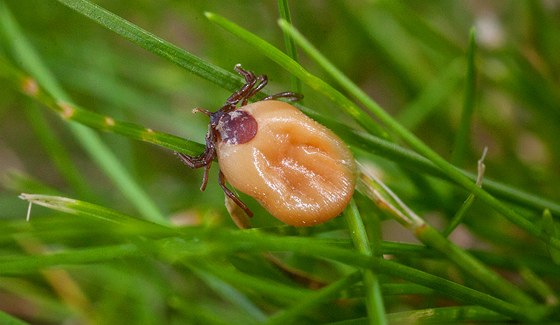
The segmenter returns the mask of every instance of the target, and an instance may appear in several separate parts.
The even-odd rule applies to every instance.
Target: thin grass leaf
[[[451,161],[455,166],[463,166],[465,162],[465,158],[468,153],[468,149],[470,145],[470,135],[475,103],[477,71],[476,70],[476,31],[473,27],[470,32],[469,37],[469,44],[467,54],[467,68],[463,108],[461,116],[459,128],[455,140]]]
[[[549,210],[544,210],[542,215],[541,224],[541,228],[550,241],[554,239],[560,239],[560,231],[558,230],[558,226]],[[548,249],[552,260],[558,265],[560,265],[560,249],[553,247],[548,246]]]
[[[441,73],[423,89],[419,95],[411,102],[401,109],[396,118],[403,126],[412,131],[416,129],[439,108],[444,105],[444,101],[453,98],[453,92],[457,87],[464,76],[464,60],[461,58],[453,61],[446,67],[443,68]]]
[[[373,120],[351,101],[334,88],[319,78],[310,73],[284,53],[255,35],[235,24],[223,17],[213,13],[207,12],[206,17],[211,21],[242,39],[261,51],[265,55],[290,72],[310,87],[318,91],[334,102],[339,104],[341,109],[351,116],[365,129],[372,134],[386,137],[386,135]]]
[[[269,279],[262,278],[246,274],[237,270],[229,265],[210,260],[211,261],[202,261],[195,263],[197,265],[188,265],[189,268],[196,268],[201,272],[203,271],[221,279],[226,282],[231,284],[243,291],[255,292],[256,297],[260,295],[272,297],[275,300],[281,301],[292,304],[294,299],[305,299],[313,290],[305,290],[302,288],[291,286],[278,282],[274,282]]]
[[[122,258],[136,257],[143,256],[143,253],[135,246],[131,244],[124,244],[122,245],[100,247],[77,250],[71,250],[63,252],[46,255],[40,255],[16,258],[6,261],[2,261],[0,270],[0,274],[6,276],[12,276],[30,274],[35,273],[42,269],[51,267],[75,265],[82,265],[92,263],[109,262],[115,259]]]
[[[461,54],[463,51],[463,45],[452,39],[441,29],[437,28],[432,21],[422,18],[421,15],[412,8],[400,2],[382,0],[374,4],[380,6],[396,18],[410,34],[414,35],[414,37],[420,39],[422,44],[428,45],[436,51],[436,53],[441,53],[447,57],[454,57]]]
[[[108,176],[144,217],[150,220],[161,222],[166,222],[166,220],[155,204],[130,175],[116,157],[94,132],[82,126],[74,124],[69,124],[70,129],[90,156]],[[5,27],[8,38],[12,41],[15,53],[25,67],[33,74],[35,79],[59,102],[70,103],[69,97],[59,85],[55,78],[26,39],[3,1],[0,5],[0,20]],[[14,82],[19,81],[22,87],[29,86],[25,91],[34,91],[33,82],[11,71],[15,78]]]
[[[310,295],[305,299],[298,301],[290,308],[276,314],[269,318],[266,324],[287,324],[292,323],[319,305],[333,299],[340,294],[340,291],[344,290],[354,283],[360,280],[361,276],[359,273],[354,273]]]
[[[342,249],[311,238],[289,237],[280,237],[249,231],[229,231],[217,229],[192,227],[181,229],[180,234],[186,238],[193,238],[193,242],[183,242],[173,239],[164,241],[151,250],[149,245],[142,248],[146,251],[154,251],[165,254],[174,260],[178,260],[191,257],[193,261],[207,254],[230,254],[236,252],[281,252],[289,250],[295,253],[320,257],[337,261],[346,264],[401,278],[408,281],[434,289],[444,295],[456,300],[471,304],[475,304],[521,320],[541,320],[550,312],[550,308],[539,306],[520,307],[480,292],[428,273],[390,261],[357,253],[347,249]],[[96,218],[118,224],[129,224],[135,227],[147,226],[151,228],[162,229],[163,233],[169,228],[130,217],[115,211],[88,203],[67,198],[39,195],[24,195],[25,199],[32,200],[34,204],[39,204],[60,211],[90,218]],[[14,272],[22,272],[22,265],[40,267],[69,261],[65,254],[62,261],[55,257],[48,261],[49,257],[34,257],[30,260],[16,261],[5,261],[5,263],[13,263],[7,271]],[[117,250],[113,251],[114,255],[101,249],[92,253],[85,253],[84,261],[90,258],[93,262],[97,259],[130,254],[134,255],[138,253],[136,246],[124,245],[122,251]],[[179,234],[178,230],[170,229],[167,234]],[[217,240],[219,245],[209,245]],[[45,263],[42,258],[47,258]],[[526,311],[529,307],[531,312]]]
[[[287,34],[284,34],[284,40],[287,54],[291,58],[296,62],[299,62],[296,48],[295,43],[291,36]],[[288,0],[278,0],[279,15],[281,19],[291,23],[291,17]],[[291,80],[293,91],[297,93],[301,93],[302,89],[301,80],[292,75]]]
[[[382,295],[380,282],[378,276],[370,270],[365,270],[363,276],[363,281],[366,291],[366,307],[369,315],[368,319],[370,324],[387,324],[387,320],[385,316],[384,300]],[[371,249],[366,230],[360,214],[354,200],[351,200],[349,206],[344,213],[354,244],[359,252],[367,256],[373,256],[372,247]]]
[[[481,188],[480,188],[454,166],[449,163],[442,157],[434,151],[417,137],[401,125],[366,94],[346,77],[341,74],[331,63],[312,47],[310,43],[292,26],[284,22],[280,22],[281,27],[287,32],[293,35],[294,39],[298,45],[316,59],[318,63],[325,65],[325,71],[332,72],[332,77],[336,79],[346,90],[356,98],[390,130],[404,140],[412,148],[431,161],[455,182],[476,195],[495,210],[503,215],[511,222],[523,229],[531,235],[544,241],[547,240],[537,226]],[[560,248],[560,240],[554,240],[549,243],[555,247]]]
[[[97,5],[85,0],[56,0],[59,2],[114,32],[154,54],[168,60],[192,73],[226,89],[232,91],[236,91],[243,83],[242,79],[238,76],[217,66],[213,65],[178,47],[166,41],[122,18]]]
[[[2,311],[0,311],[0,323],[7,325],[28,325],[29,323],[23,321],[6,313]]]
[[[411,209],[382,182],[376,176],[367,174],[363,168],[362,169],[357,187],[361,192],[373,201],[380,210],[385,211],[398,222],[407,228],[423,243],[441,252],[465,272],[502,298],[517,304],[526,305],[534,304],[533,300],[521,290],[501,277],[465,251],[446,238]]]
[[[470,193],[457,212],[446,227],[442,232],[442,236],[448,237],[455,228],[462,222],[465,217],[467,212],[474,202],[476,196],[472,193]],[[486,156],[487,152],[486,146],[483,151],[482,156],[478,161],[478,172],[476,184],[481,187],[485,171],[485,167],[484,160]]]
[[[433,308],[420,310],[392,313],[388,314],[389,321],[394,324],[410,324],[433,323],[442,323],[451,324],[459,322],[506,322],[511,320],[510,318],[477,306],[460,306],[458,307],[453,307]]]
[[[58,100],[44,89],[37,81],[29,77],[0,58],[0,75],[8,79],[14,87],[22,93],[40,102],[59,115],[62,119],[66,120],[75,121],[88,127],[102,131],[111,132],[123,135],[129,138],[150,143],[167,148],[171,150],[193,155],[200,153],[204,149],[201,144],[147,128],[132,123],[116,120],[109,116],[104,116],[69,103]]]
[[[267,317],[265,313],[248,298],[248,297],[228,283],[223,281],[217,277],[200,269],[195,266],[191,266],[191,268],[195,274],[199,277],[220,296],[237,308],[244,314],[250,316],[250,319],[247,319],[248,324],[253,324],[262,323]]]
[[[559,297],[555,293],[553,289],[544,281],[536,275],[533,271],[526,267],[524,267],[520,270],[520,274],[523,278],[531,287],[541,298],[547,305],[558,306],[560,302]]]
[[[433,70],[429,65],[417,38],[412,36],[385,11],[380,8],[376,8],[370,3],[366,3],[357,6],[340,2],[339,6],[341,13],[347,20],[351,20],[353,24],[358,25],[361,33],[365,34],[365,39],[372,51],[376,52],[377,56],[383,58],[383,65],[387,66],[410,92],[419,90],[433,78]],[[398,42],[394,41],[396,39],[400,40]]]
[[[52,130],[49,126],[42,113],[39,109],[36,104],[30,104],[25,111],[28,120],[34,131],[37,135],[38,140],[41,141],[43,147],[48,149],[49,158],[53,161],[59,172],[65,179],[76,191],[81,197],[93,197],[93,193],[89,186],[79,173],[76,167],[72,162],[69,154]]]

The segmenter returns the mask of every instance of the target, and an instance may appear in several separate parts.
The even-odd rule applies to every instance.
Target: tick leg
[[[284,98],[288,100],[289,101],[297,101],[302,99],[304,95],[292,92],[291,92],[287,91],[289,92],[283,92],[268,96],[262,100],[272,100],[280,98]]]
[[[194,169],[204,167],[204,172],[202,182],[200,189],[202,191],[204,191],[207,185],[209,172],[212,163],[212,159],[208,160],[207,154],[205,152],[199,156],[192,157],[178,152],[174,152],[181,160],[184,163],[189,167]]]
[[[213,142],[213,132],[208,132],[206,139],[206,146],[205,151],[201,154],[197,156],[190,156],[182,153],[176,152],[175,153],[181,160],[184,163],[192,169],[204,167],[204,173],[202,183],[200,189],[202,191],[204,191],[207,185],[209,172],[212,162],[216,155],[215,148]]]
[[[256,86],[255,86],[246,93],[242,101],[242,102],[241,106],[245,106],[248,102],[248,100],[265,87],[268,83],[268,79],[266,75],[261,75],[256,77]]]
[[[202,154],[198,156],[190,156],[182,153],[176,152],[175,153],[181,160],[184,164],[193,169],[200,168],[207,165],[208,163],[205,158],[205,153]]]
[[[219,176],[219,184],[223,190],[226,195],[231,199],[250,217],[254,216],[253,215],[252,211],[243,203],[237,195],[227,188],[225,182],[226,182],[225,177],[225,176],[220,169]]]
[[[209,162],[209,163],[204,166],[204,172],[202,182],[200,189],[200,191],[204,191],[207,185],[209,176],[209,171],[211,167],[212,163],[212,161]]]
[[[243,69],[239,63],[234,68],[234,70],[244,77],[245,81],[245,85],[239,90],[231,95],[226,101],[226,106],[234,106],[241,101],[247,99],[247,94],[251,93],[253,88],[258,81],[260,82],[260,78],[258,78],[251,72]]]

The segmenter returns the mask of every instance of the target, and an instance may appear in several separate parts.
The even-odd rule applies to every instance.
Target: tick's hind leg
[[[242,202],[240,198],[237,195],[227,188],[226,184],[225,175],[220,170],[219,175],[219,184],[223,190],[225,194],[239,206],[249,217],[253,217],[253,212],[248,208],[246,204]]]

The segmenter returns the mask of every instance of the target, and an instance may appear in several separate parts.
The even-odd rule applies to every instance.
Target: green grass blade
[[[34,273],[45,268],[63,265],[81,265],[100,262],[105,262],[120,258],[135,257],[144,255],[137,247],[131,244],[124,244],[122,245],[100,247],[77,250],[73,250],[47,255],[42,255],[22,257],[8,261],[3,261],[0,270],[0,275],[9,276],[20,275]]]
[[[311,294],[306,298],[296,302],[291,308],[278,313],[269,318],[266,324],[272,325],[273,324],[289,324],[295,322],[303,315],[304,315],[315,307],[319,305],[335,298],[342,290],[347,288],[354,283],[360,280],[361,274],[356,272],[322,289]]]
[[[421,310],[399,312],[388,314],[388,318],[392,324],[421,324],[426,322],[430,323],[451,324],[457,324],[465,322],[484,323],[488,322],[492,323],[497,322],[507,322],[511,320],[509,318],[499,314],[477,306],[459,306],[457,307],[453,307],[433,308]]]
[[[248,31],[235,24],[223,17],[216,14],[207,12],[206,17],[211,21],[242,39],[250,44],[272,60],[287,70],[306,84],[313,89],[321,93],[334,102],[340,105],[340,108],[355,119],[362,127],[372,134],[386,137],[386,133],[381,130],[375,121],[352,102],[337,90],[319,78],[310,73],[284,53],[275,47]]]
[[[210,252],[216,253],[220,251],[224,253],[243,252],[284,252],[288,250],[296,253],[324,258],[361,268],[374,270],[376,272],[401,278],[410,282],[432,288],[444,295],[456,300],[471,304],[475,304],[510,316],[517,319],[528,320],[539,320],[549,312],[549,308],[538,306],[522,307],[508,303],[484,293],[466,287],[434,275],[391,261],[387,261],[376,257],[368,256],[349,250],[330,245],[325,245],[324,241],[311,238],[295,237],[281,237],[250,231],[235,231],[196,227],[190,227],[184,228],[179,231],[130,217],[115,211],[85,202],[61,197],[29,194],[22,197],[27,200],[49,208],[83,217],[96,218],[122,225],[137,225],[166,231],[170,234],[180,234],[185,238],[195,239],[189,242],[178,241],[172,238],[161,245],[159,254],[165,254],[174,260],[186,258],[198,259]],[[21,272],[21,265],[12,267],[16,271]],[[531,312],[527,312],[527,308],[531,308]],[[218,241],[212,246],[213,241]]]
[[[28,120],[37,135],[38,140],[41,142],[44,148],[48,148],[47,152],[50,158],[54,163],[58,170],[65,179],[76,191],[81,197],[93,197],[93,193],[89,186],[80,175],[76,167],[72,162],[68,151],[64,148],[44,117],[42,113],[36,104],[30,104],[25,111]]]
[[[141,188],[139,184],[133,179],[124,167],[110,150],[93,131],[79,125],[73,124],[69,124],[70,129],[90,156],[111,179],[114,183],[138,210],[141,215],[150,220],[161,222],[165,222],[165,218],[151,199]],[[57,101],[70,102],[69,97],[59,85],[55,78],[26,39],[4,3],[0,3],[0,10],[1,20],[8,28],[6,31],[13,43],[16,56],[20,59],[22,63],[34,76],[39,82]],[[20,83],[20,85],[30,85],[25,83]]]
[[[398,113],[397,120],[404,126],[410,130],[415,130],[432,114],[440,107],[444,105],[446,100],[453,97],[453,92],[458,86],[464,75],[464,62],[463,58],[452,61],[447,67],[444,67],[441,73],[434,80],[429,83],[413,101],[408,104]]]
[[[91,2],[84,0],[56,0],[59,2],[125,38],[152,53],[170,61],[188,71],[228,90],[235,91],[243,84],[242,79],[238,76],[217,66],[213,65],[178,47],[166,41],[122,18]]]
[[[462,166],[465,162],[467,156],[470,143],[470,135],[475,102],[476,80],[477,77],[475,60],[476,56],[476,32],[473,27],[470,32],[469,41],[469,45],[467,53],[467,69],[465,89],[465,95],[460,125],[456,136],[451,161],[455,166]]]
[[[293,35],[295,41],[305,50],[311,55],[315,57],[318,62],[323,65],[326,71],[332,73],[332,77],[336,79],[349,93],[356,98],[392,132],[400,137],[413,149],[431,161],[447,175],[451,179],[464,188],[478,196],[479,198],[505,217],[512,223],[523,229],[533,236],[551,244],[555,247],[560,248],[560,240],[549,240],[542,233],[538,227],[511,208],[497,199],[486,191],[478,186],[451,164],[433,150],[386,112],[372,99],[346,77],[341,74],[332,64],[317,51],[315,51],[308,41],[292,26],[285,22],[281,22],[281,27],[289,33]]]
[[[384,301],[381,292],[381,287],[378,275],[371,270],[365,270],[363,276],[363,281],[366,292],[366,307],[369,315],[368,319],[370,324],[388,324],[385,315]],[[354,200],[353,199],[344,214],[355,246],[359,252],[367,256],[373,256],[366,230],[360,214]],[[372,229],[372,231],[377,231],[377,229]]]
[[[291,58],[296,62],[298,62],[298,58],[296,46],[294,41],[290,35],[284,33],[284,40],[287,54]],[[291,17],[288,0],[278,0],[279,16],[284,20],[291,23]],[[292,77],[292,87],[294,92],[301,93],[302,89],[301,80],[293,76]]]
[[[65,120],[74,121],[92,128],[102,131],[111,132],[123,135],[129,138],[150,143],[167,148],[171,150],[185,153],[193,155],[200,153],[203,149],[203,145],[172,135],[160,132],[141,126],[132,123],[116,120],[111,117],[102,115],[59,100],[52,96],[35,80],[15,68],[11,64],[0,58],[0,75],[8,80],[12,86],[22,93],[36,100],[52,110]]]
[[[0,311],[0,323],[7,325],[26,325],[30,323],[25,322],[6,313],[2,311]]]
[[[248,297],[228,283],[220,279],[216,276],[205,271],[195,266],[191,266],[191,270],[209,286],[214,291],[220,296],[243,312],[243,314],[250,316],[252,321],[255,323],[262,323],[267,318],[264,312],[249,299]]]

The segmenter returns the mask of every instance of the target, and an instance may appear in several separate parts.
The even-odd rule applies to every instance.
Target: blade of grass
[[[291,324],[298,320],[298,318],[305,314],[310,310],[321,304],[333,299],[339,295],[340,291],[344,290],[354,283],[360,280],[361,275],[358,271],[342,279],[337,281],[322,289],[310,294],[304,299],[302,299],[294,303],[293,307],[277,313],[268,319],[269,320],[265,323],[270,325],[275,324]]]
[[[46,282],[48,282],[53,291],[57,294],[60,299],[82,318],[84,322],[92,322],[92,313],[93,307],[91,302],[80,285],[66,270],[60,269],[51,269],[44,269],[40,271]],[[22,247],[25,252],[31,255],[39,255],[46,254],[50,251],[42,242],[29,236],[18,236],[16,239],[17,243]]]
[[[453,97],[452,93],[457,87],[463,76],[463,70],[464,64],[463,59],[456,59],[447,66],[443,68],[441,73],[423,89],[419,95],[411,102],[401,109],[396,119],[404,126],[410,130],[415,130],[423,123],[426,118],[442,105],[445,100]]]
[[[436,249],[442,253],[452,261],[461,269],[489,289],[504,299],[523,305],[529,304],[534,304],[533,300],[521,290],[495,273],[471,255],[447,239],[434,228],[426,222],[413,211],[408,206],[374,175],[369,175],[362,169],[358,182],[357,189],[373,201],[380,210],[388,212],[391,217],[411,231],[415,237],[425,244]]]
[[[545,209],[542,214],[542,217],[540,221],[540,226],[547,237],[559,239],[560,237],[560,232],[555,221],[552,217],[552,215],[548,209]],[[560,249],[553,247],[547,247],[551,258],[556,264],[560,265]]]
[[[520,274],[524,280],[541,298],[546,304],[551,305],[558,306],[560,301],[554,290],[552,289],[550,285],[537,276],[532,270],[526,267],[521,267]]]
[[[341,93],[337,90],[319,78],[310,73],[280,50],[248,31],[233,23],[225,18],[214,13],[206,12],[205,15],[209,20],[244,40],[286,69],[305,83],[310,87],[320,92],[335,103],[339,104],[341,109],[354,118],[357,123],[372,134],[386,138],[388,135],[379,127],[375,121]]]
[[[402,26],[406,28],[406,30],[416,38],[420,39],[422,44],[428,45],[434,49],[436,53],[442,53],[449,57],[454,57],[461,54],[463,50],[463,45],[450,38],[447,33],[442,33],[442,29],[436,28],[433,22],[424,18],[412,7],[404,3],[388,0],[383,0],[375,3],[386,10],[397,19]]]
[[[476,53],[476,30],[472,28],[469,35],[469,44],[467,52],[467,69],[463,109],[462,111],[459,128],[456,135],[454,146],[450,162],[457,166],[462,166],[464,165],[470,143],[470,136],[472,120],[474,112],[476,85],[476,80],[477,76],[475,59]]]
[[[508,322],[510,319],[499,314],[477,306],[459,306],[457,307],[452,307],[434,308],[419,310],[392,313],[387,316],[392,324],[420,324],[424,323],[455,324],[465,322],[474,322],[478,323],[493,322]]]
[[[463,220],[466,215],[466,213],[474,202],[476,197],[474,194],[470,193],[457,212],[450,221],[446,228],[441,232],[443,236],[448,237],[451,233]],[[478,173],[476,182],[478,186],[482,186],[483,176],[484,178],[485,166],[484,161],[487,151],[487,147],[485,147],[483,153],[481,157],[478,161]]]
[[[298,62],[298,57],[296,47],[294,41],[289,34],[284,33],[284,39],[287,55],[295,61]],[[286,21],[291,23],[291,16],[289,8],[289,4],[287,0],[278,0],[279,16]],[[293,91],[297,93],[301,93],[302,89],[301,80],[292,75],[291,80]]]
[[[401,125],[380,106],[356,85],[353,83],[316,50],[295,28],[284,21],[279,21],[280,27],[292,35],[297,44],[309,54],[317,63],[321,64],[326,71],[330,73],[333,78],[338,81],[340,85],[356,98],[391,131],[400,137],[412,148],[431,161],[455,182],[476,195],[496,211],[500,213],[511,222],[535,237],[557,248],[560,248],[560,240],[549,238],[543,234],[541,230],[534,224],[523,217],[510,207],[504,204],[483,189],[479,187],[455,167],[434,151],[413,134]]]
[[[127,39],[154,54],[168,60],[190,72],[230,91],[236,91],[243,83],[242,78],[237,75],[211,64],[180,48],[160,38],[145,30],[97,5],[85,0],[56,0],[66,6]]]
[[[172,150],[194,155],[200,153],[203,149],[203,145],[165,133],[155,131],[151,129],[130,123],[116,120],[108,116],[101,115],[57,99],[49,94],[37,81],[27,76],[22,72],[16,69],[0,57],[0,75],[10,80],[12,85],[18,90],[24,94],[37,100],[58,114],[64,119],[78,122],[89,127],[99,130],[117,133],[132,139],[143,141],[167,148]]]
[[[143,253],[135,246],[131,244],[118,245],[74,250],[69,250],[64,252],[54,253],[47,255],[40,255],[23,257],[7,261],[2,262],[2,266],[0,269],[0,274],[7,276],[30,274],[49,267],[65,265],[82,265],[92,263],[105,262],[120,258],[135,257],[143,256]]]
[[[280,237],[269,234],[265,234],[254,231],[244,231],[205,227],[188,227],[180,229],[174,229],[140,220],[109,209],[81,201],[53,196],[36,196],[27,195],[26,199],[32,200],[34,204],[41,204],[53,209],[75,215],[121,223],[133,223],[166,230],[168,234],[179,234],[186,239],[194,239],[189,243],[171,238],[161,246],[166,251],[157,251],[180,259],[191,257],[194,261],[210,251],[214,257],[218,254],[240,252],[281,252],[290,251],[301,254],[324,258],[361,268],[370,269],[376,272],[400,278],[433,289],[450,298],[470,304],[475,304],[517,319],[535,321],[541,320],[553,309],[539,305],[522,306],[514,305],[489,295],[442,278],[395,262],[361,254],[351,250],[325,244],[323,240],[300,237]],[[120,254],[139,254],[135,246],[128,245],[122,246],[123,251],[119,252],[110,250],[104,253],[102,248],[91,257],[93,262],[97,258],[115,258]],[[57,260],[56,255],[50,255],[41,257],[36,256],[30,257],[34,261],[26,266],[45,267],[59,263],[64,263],[68,259]],[[3,261],[1,271],[6,267],[11,271],[21,272],[27,268],[22,267],[22,259],[15,261]],[[192,244],[199,247],[202,242],[206,246],[201,249],[193,250]],[[51,259],[51,264],[44,262],[42,258]],[[12,267],[12,263],[20,264]],[[152,246],[145,246],[148,250]]]
[[[155,204],[130,175],[124,167],[110,150],[93,131],[76,124],[69,124],[69,127],[85,150],[90,156],[137,209],[142,216],[150,220],[164,223],[166,220]],[[39,56],[28,42],[6,5],[2,2],[0,5],[0,13],[2,22],[6,28],[6,32],[13,45],[15,56],[19,58],[23,64],[46,89],[59,101],[70,103],[69,97],[60,86],[55,78],[42,61]]]
[[[2,311],[0,311],[0,323],[7,325],[29,325],[29,323],[23,321],[6,313]]]
[[[342,15],[348,20],[353,19],[352,24],[356,24],[360,26],[360,30],[366,35],[369,47],[376,51],[376,57],[383,57],[383,65],[390,67],[391,71],[408,90],[415,93],[432,79],[434,71],[427,63],[425,52],[420,50],[422,45],[419,41],[417,36],[412,36],[393,18],[380,8],[371,8],[370,4],[357,5],[355,9],[350,9],[351,5],[344,2],[339,2],[339,9]]]
[[[197,261],[196,266],[192,263],[188,263],[188,268],[195,268],[202,272],[210,273],[214,276],[219,278],[245,291],[249,291],[256,292],[257,295],[263,295],[272,297],[275,299],[285,302],[293,303],[294,299],[305,299],[311,291],[277,282],[273,282],[272,280],[258,277],[241,272],[234,268],[229,264],[219,263],[213,260],[203,261],[205,260]]]
[[[80,176],[75,164],[73,164],[70,155],[66,149],[51,128],[41,112],[35,103],[34,103],[27,106],[25,110],[27,119],[36,134],[38,139],[47,150],[49,157],[57,168],[59,172],[75,191],[82,197],[93,197],[93,192],[85,182],[84,178]]]
[[[243,314],[250,316],[252,321],[255,323],[262,323],[266,318],[266,314],[257,306],[244,294],[226,282],[220,279],[214,275],[204,271],[195,266],[191,266],[190,269],[211,288],[214,292],[233,305],[243,311]]]
[[[385,315],[384,301],[381,292],[381,287],[378,276],[371,270],[365,270],[363,276],[363,281],[366,292],[366,307],[368,311],[368,318],[369,324],[388,324]],[[354,245],[359,252],[367,256],[374,256],[368,238],[367,233],[360,214],[354,200],[351,200],[350,204],[344,212],[345,218],[349,228]]]

